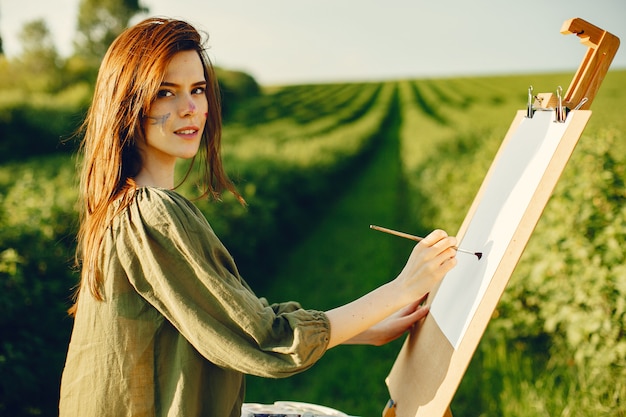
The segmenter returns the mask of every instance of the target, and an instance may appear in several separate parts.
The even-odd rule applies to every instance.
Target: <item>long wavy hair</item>
[[[168,64],[177,52],[193,50],[197,52],[202,62],[207,83],[206,94],[209,110],[199,151],[203,177],[202,197],[210,196],[219,200],[222,191],[229,190],[242,204],[246,204],[224,171],[221,159],[221,108],[218,84],[213,68],[204,48],[202,36],[194,27],[184,21],[161,18],[149,18],[126,30],[111,44],[100,66],[92,102],[81,129],[84,135],[81,145],[82,161],[80,177],[80,224],[76,257],[77,266],[81,269],[80,283],[77,288],[70,314],[75,314],[78,292],[87,289],[98,301],[103,299],[101,288],[103,280],[97,263],[104,233],[111,220],[113,201],[121,200],[118,210],[122,210],[129,205],[136,187],[134,178],[143,166],[137,143],[145,140],[142,123],[159,91]]]

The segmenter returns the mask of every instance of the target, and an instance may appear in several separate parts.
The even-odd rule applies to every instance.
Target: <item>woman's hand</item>
[[[383,340],[398,337],[426,312],[417,310],[418,303],[443,277],[451,269],[456,265],[456,238],[448,236],[444,231],[435,230],[415,246],[404,268],[395,279],[354,301],[326,312],[330,325],[330,335],[328,348],[356,340],[361,335],[371,338],[369,332],[372,328],[376,331],[383,330],[380,326],[386,327],[381,336],[371,339]],[[406,310],[402,310],[406,306],[414,306]]]
[[[400,337],[428,314],[428,306],[422,305],[427,296],[427,295],[406,306],[362,333],[345,342],[344,344],[366,344],[380,346],[390,342]]]
[[[397,289],[399,296],[404,296],[407,304],[422,297],[432,289],[457,263],[456,256],[456,248],[457,241],[455,237],[449,236],[443,230],[435,230],[418,243],[413,250],[405,266],[393,283],[399,288]]]

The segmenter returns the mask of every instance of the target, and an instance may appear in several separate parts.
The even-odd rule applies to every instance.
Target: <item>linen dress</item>
[[[61,417],[122,416],[239,417],[245,389],[244,374],[272,377],[285,377],[302,371],[313,365],[326,352],[330,331],[328,319],[323,312],[303,309],[295,301],[271,305],[263,298],[257,297],[239,274],[231,256],[216,236],[202,213],[189,201],[174,191],[148,187],[136,190],[130,205],[113,218],[104,238],[100,263],[104,281],[102,289],[104,301],[97,301],[86,288],[80,292],[76,317],[62,377],[59,411]]]

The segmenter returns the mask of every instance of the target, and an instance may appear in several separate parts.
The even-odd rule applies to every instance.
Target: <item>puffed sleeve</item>
[[[303,309],[296,303],[270,304],[264,299],[258,298],[240,277],[232,258],[217,237],[200,211],[186,199],[174,192],[159,189],[143,188],[136,192],[133,203],[115,219],[114,226],[117,230],[116,251],[131,284],[143,298],[164,316],[198,352],[216,365],[254,375],[270,377],[284,377],[303,371],[315,363],[327,349],[330,329],[328,319],[323,312]]]

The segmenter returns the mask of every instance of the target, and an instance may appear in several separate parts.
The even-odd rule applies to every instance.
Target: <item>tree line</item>
[[[100,62],[111,42],[126,28],[133,17],[149,11],[147,7],[141,5],[139,0],[80,0],[72,55],[63,58],[57,50],[47,22],[41,18],[30,21],[24,24],[18,35],[21,46],[21,53],[13,59],[5,56],[2,40],[0,38],[0,91],[13,90],[44,93],[57,93],[70,85],[82,82],[93,83]]]

